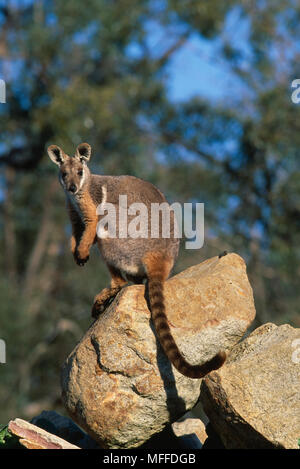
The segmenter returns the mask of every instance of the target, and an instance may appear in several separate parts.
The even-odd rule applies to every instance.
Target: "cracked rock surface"
[[[91,326],[64,364],[62,372],[62,395],[64,403],[72,418],[104,448],[131,448],[140,446],[153,435],[161,431],[167,423],[172,423],[194,407],[199,398],[201,381],[184,377],[171,365],[157,341],[144,295],[145,289],[143,285],[135,285],[124,288],[106,310]],[[237,254],[230,254],[221,258],[215,257],[190,268],[169,279],[165,286],[166,310],[172,333],[180,349],[190,363],[195,364],[208,360],[220,350],[228,351],[239,341],[254,318],[255,312],[252,290],[247,278],[245,262]]]
[[[205,412],[215,430],[221,438],[226,448],[233,449],[297,449],[300,432],[300,329],[294,328],[286,324],[279,327],[272,323],[268,323],[261,326],[254,331],[243,341],[234,347],[225,365],[219,370],[211,373],[202,380],[201,399]]]

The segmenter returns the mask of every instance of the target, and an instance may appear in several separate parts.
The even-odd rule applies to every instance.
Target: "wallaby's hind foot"
[[[103,313],[108,306],[111,300],[115,299],[114,298],[121,289],[123,287],[119,286],[118,287],[110,288],[105,288],[95,297],[94,302],[92,309],[92,316],[93,318],[97,318],[101,313]]]

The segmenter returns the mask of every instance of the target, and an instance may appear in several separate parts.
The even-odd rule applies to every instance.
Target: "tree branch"
[[[173,54],[175,52],[187,42],[190,33],[188,32],[182,36],[166,51],[164,53],[156,62],[156,68],[160,68],[165,65],[165,64],[168,60]]]

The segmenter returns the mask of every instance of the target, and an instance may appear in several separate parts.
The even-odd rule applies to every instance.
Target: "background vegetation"
[[[109,174],[130,174],[150,180],[165,192],[170,201],[196,201],[205,203],[206,240],[204,248],[198,251],[181,251],[176,267],[176,272],[225,250],[237,252],[246,260],[257,309],[256,325],[269,321],[299,326],[300,191],[299,164],[300,130],[299,107],[291,101],[291,81],[300,77],[299,3],[291,0],[216,1],[144,0],[34,1],[0,0],[0,74],[7,84],[7,104],[0,104],[0,227],[0,336],[7,343],[7,365],[0,364],[0,423],[18,416],[29,419],[44,409],[63,411],[60,401],[59,377],[61,365],[90,323],[90,311],[94,295],[108,283],[108,276],[96,249],[85,268],[76,267],[69,249],[70,227],[65,208],[64,195],[57,180],[57,170],[46,155],[47,146],[55,142],[71,155],[79,142],[88,141],[93,147],[91,167],[94,172]],[[228,87],[223,98],[212,99],[209,73],[204,69],[197,72],[206,84],[207,92],[186,94],[184,99],[174,99],[169,87],[179,53],[186,53],[195,41],[211,50],[210,60],[224,73],[218,87]],[[180,83],[185,93],[190,85],[184,81]]]

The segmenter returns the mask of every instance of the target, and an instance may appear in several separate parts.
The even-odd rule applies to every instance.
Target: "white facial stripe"
[[[83,185],[86,180],[87,176],[87,172],[85,166],[84,164],[82,170],[83,170],[83,174],[80,181],[79,188],[77,192],[80,190],[81,190],[81,189]]]
[[[62,177],[61,173],[59,173],[59,180],[62,185],[65,190],[66,188],[66,186],[63,178]]]

